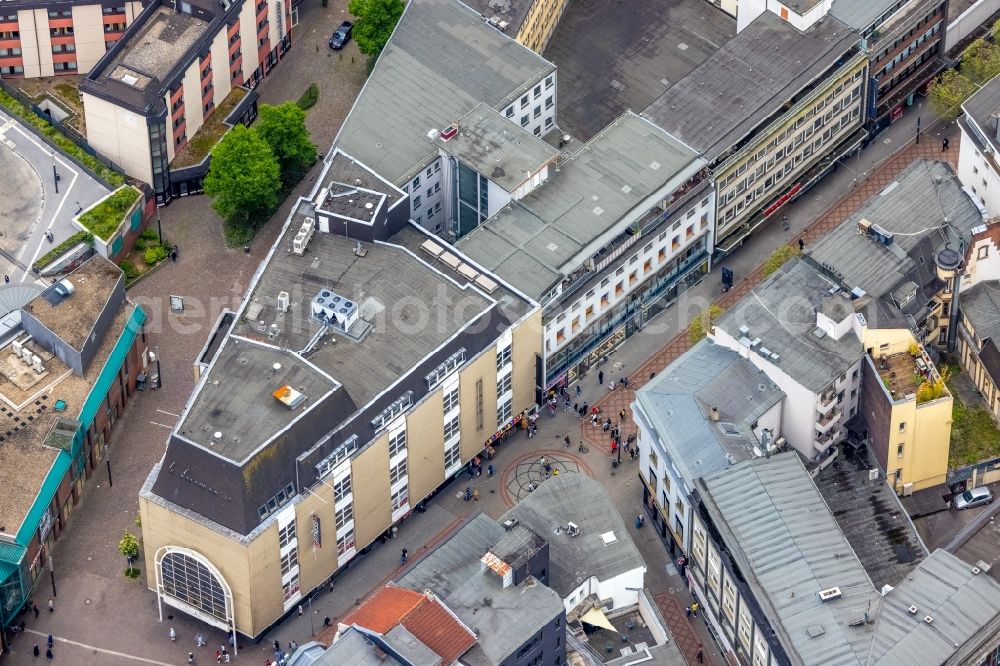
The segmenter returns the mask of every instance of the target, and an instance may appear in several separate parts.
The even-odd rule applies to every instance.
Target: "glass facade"
[[[160,563],[162,587],[164,593],[215,617],[224,622],[229,622],[226,603],[226,595],[220,582],[205,565],[196,559],[183,553],[173,552],[165,555]]]
[[[160,117],[149,119],[148,124],[149,141],[153,183],[153,187],[156,194],[156,201],[161,204],[169,201],[171,197],[170,184],[169,161],[167,149],[166,109]]]
[[[458,161],[457,207],[459,224],[459,237],[463,236],[475,229],[488,217],[488,180],[463,163]]]

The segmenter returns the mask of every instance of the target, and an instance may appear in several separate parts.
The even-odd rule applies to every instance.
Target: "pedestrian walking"
[[[685,608],[686,616],[689,619],[692,615],[692,608],[690,605]]]
[[[696,600],[691,606],[692,615],[697,618],[697,613],[700,607],[700,605]]]
[[[805,243],[804,238],[800,238],[798,241],[800,253],[801,252],[805,249],[804,248]]]
[[[622,408],[619,413],[620,421],[624,422],[626,415],[626,409]]]
[[[297,642],[293,640],[294,641],[290,641],[289,646],[290,651],[295,651],[298,647],[298,646]]]
[[[216,659],[217,663],[222,663],[222,654],[221,650],[217,650],[216,653]]]
[[[54,611],[54,604],[53,599],[50,598],[48,601],[48,609],[50,613]]]
[[[40,650],[39,646],[36,642],[33,647],[33,656],[37,658],[38,657],[40,656]]]
[[[197,647],[201,647],[205,645],[207,643],[206,642],[202,634],[198,633],[195,638]]]
[[[704,654],[703,647],[699,646],[696,656],[698,663],[704,663]]]
[[[401,556],[400,561],[401,565],[405,565],[407,561],[408,557],[408,551],[405,547],[401,551]]]
[[[604,432],[608,432],[610,427],[610,420],[603,422],[602,428]]]
[[[584,402],[582,407],[582,411],[584,416],[589,412],[589,404],[586,402]]]
[[[39,615],[39,610],[36,603],[32,603],[32,610],[34,614],[35,619],[38,619]]]
[[[598,374],[598,384],[603,386],[604,382],[604,374],[603,370],[600,370]]]
[[[170,626],[169,631],[169,637],[171,641],[176,641],[176,632],[174,628]]]
[[[573,411],[576,413],[580,413],[579,404],[578,402],[573,404]]]
[[[47,637],[47,647],[52,649],[54,642],[53,636],[50,633]]]
[[[52,651],[49,647],[46,651],[46,655],[47,661],[52,661],[53,659],[53,653]]]
[[[5,281],[5,284],[9,284],[10,280],[8,273],[7,275],[6,273],[4,277]]]
[[[492,478],[495,472],[495,468],[493,464],[491,463],[487,466],[488,475],[491,479]]]
[[[944,152],[948,150],[949,146],[949,138],[945,137],[942,142],[942,152]]]
[[[303,616],[304,612],[303,606],[300,604],[297,609],[298,614],[299,618]]]
[[[474,503],[479,501],[479,493],[478,489],[474,489],[473,492],[473,499]]]
[[[581,388],[579,384],[575,387],[575,393],[577,398],[579,398],[581,394]]]
[[[331,626],[331,620],[329,616],[325,616],[324,618],[323,625],[324,627],[328,627]]]
[[[193,664],[195,663],[194,659],[194,655],[193,652],[189,652],[187,662],[189,664]]]

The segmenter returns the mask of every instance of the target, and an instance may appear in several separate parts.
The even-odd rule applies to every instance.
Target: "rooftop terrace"
[[[939,380],[940,376],[932,361],[921,348],[919,356],[915,356],[907,352],[890,355],[873,356],[872,360],[884,385],[895,401],[916,398],[919,403],[941,396],[925,393],[921,395],[918,391],[923,384],[930,385]],[[946,387],[942,391],[942,395],[950,395]]]

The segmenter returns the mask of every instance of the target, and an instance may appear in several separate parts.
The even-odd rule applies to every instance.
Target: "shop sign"
[[[51,529],[53,521],[51,507],[48,507],[42,515],[40,519],[39,528],[39,535],[40,541],[44,543]]]
[[[315,515],[311,515],[312,521],[312,536],[313,546],[316,548],[322,548],[321,535],[321,522],[319,516]]]

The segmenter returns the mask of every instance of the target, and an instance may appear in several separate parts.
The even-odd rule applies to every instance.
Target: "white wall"
[[[646,570],[644,566],[630,570],[610,579],[602,581],[593,576],[584,581],[580,586],[564,599],[564,606],[567,612],[576,607],[582,599],[591,594],[595,594],[599,600],[611,599],[612,603],[612,610],[634,605],[639,602],[639,590],[644,589],[644,575]]]
[[[410,218],[426,229],[437,234],[444,234],[449,231],[450,207],[450,199],[446,196],[450,190],[449,185],[453,176],[447,157],[440,156],[421,170],[411,181],[400,185],[401,189],[409,193]],[[419,195],[419,207],[415,207]]]
[[[787,4],[774,0],[739,0],[737,16],[737,32],[741,31],[764,11],[769,11],[784,19],[800,30],[804,31],[829,12],[832,5],[833,0],[822,0],[804,14],[799,14]]]
[[[1000,215],[1000,175],[991,165],[987,157],[980,152],[964,127],[960,124],[962,129],[961,138],[958,171],[958,176],[963,185],[970,188],[991,217]],[[987,132],[989,128],[980,128],[983,132]],[[972,123],[970,118],[965,119]]]
[[[80,5],[72,7],[72,13],[74,32],[74,41],[76,49],[77,71],[81,74],[87,73],[106,52],[105,44],[102,7],[98,4]]]
[[[985,30],[987,19],[1000,10],[1000,0],[978,0],[955,19],[947,27],[944,49],[946,53],[963,40],[979,30]]]
[[[145,117],[84,92],[83,99],[88,143],[100,154],[106,157],[122,168],[127,174],[148,184],[152,184],[152,172],[148,130]]]
[[[491,217],[511,201],[511,197],[510,193],[492,181],[488,179],[488,187],[487,216]]]
[[[989,235],[973,241],[967,253],[968,258],[961,285],[960,290],[963,291],[980,282],[1000,280],[1000,248]],[[980,253],[985,253],[985,257],[980,257]]]
[[[556,73],[552,73],[535,82],[528,90],[501,110],[507,118],[521,126],[526,130],[539,136],[543,136],[554,127],[557,107],[558,107]],[[540,107],[540,117],[534,118],[534,112],[535,107]],[[552,100],[552,105],[546,109],[546,102],[550,96]]]

